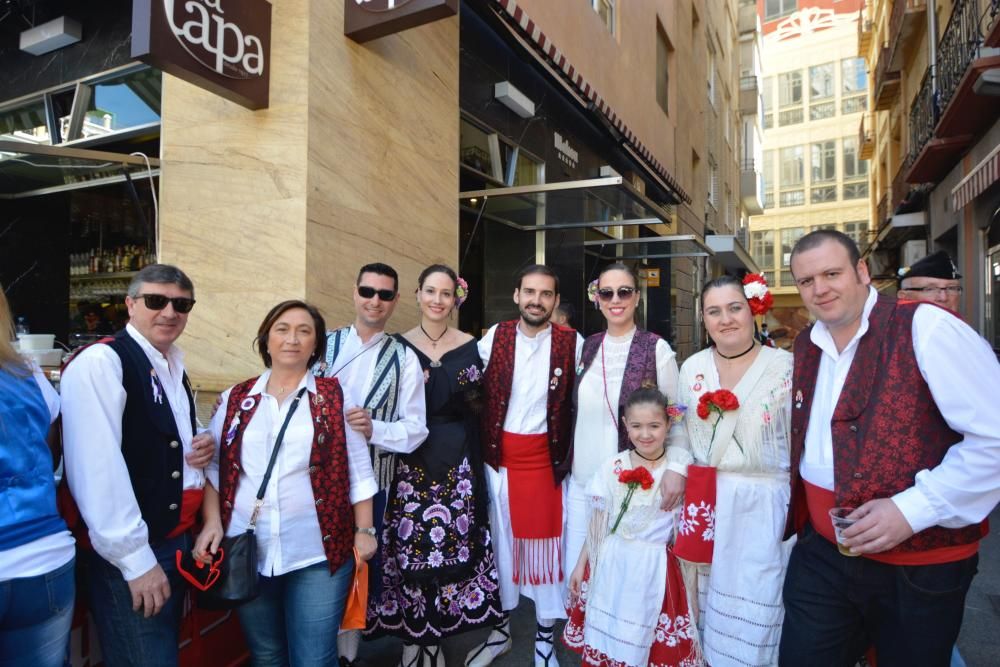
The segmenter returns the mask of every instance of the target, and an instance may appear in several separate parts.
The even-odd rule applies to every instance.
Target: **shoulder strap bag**
[[[219,546],[217,558],[220,562],[219,568],[220,574],[217,583],[199,594],[199,605],[212,609],[232,609],[256,598],[259,593],[258,555],[255,533],[256,522],[262,507],[264,497],[286,429],[306,389],[304,386],[298,393],[291,404],[277,436],[267,468],[257,493],[253,511],[246,531],[240,535],[224,538]]]

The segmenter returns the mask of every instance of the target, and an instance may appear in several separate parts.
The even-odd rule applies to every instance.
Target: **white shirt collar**
[[[262,394],[266,388],[269,379],[271,374],[271,369],[266,369],[261,375],[248,395],[253,395]],[[306,372],[305,376],[301,380],[293,393],[297,393],[303,386],[306,387],[308,392],[315,395],[316,389],[315,376],[310,372]]]
[[[178,346],[172,344],[165,355],[150,343],[130,322],[126,326],[126,331],[140,346],[150,359],[163,359],[178,364],[184,359],[184,353]]]
[[[384,330],[377,332],[366,342],[362,341],[360,336],[354,324],[352,324],[349,329],[349,335],[356,339],[361,345],[370,345],[382,339],[386,334]]]
[[[857,331],[842,351],[838,352],[831,333],[825,323],[818,321],[814,325],[810,334],[810,340],[822,350],[835,358],[854,347],[860,339],[869,330],[869,317],[877,302],[879,292],[869,285],[869,293],[863,309],[860,325]]]
[[[521,330],[520,325],[520,321],[519,319],[516,328],[518,337],[526,341],[539,341],[544,340],[545,337],[551,336],[552,326],[551,322],[548,322],[546,328],[538,332],[534,337],[530,337]]]

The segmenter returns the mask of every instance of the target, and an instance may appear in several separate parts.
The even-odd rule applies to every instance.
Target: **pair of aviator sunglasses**
[[[164,309],[168,303],[172,304],[174,309],[177,313],[184,314],[190,312],[195,304],[195,299],[187,297],[169,297],[159,294],[140,294],[133,298],[138,299],[144,299],[146,307],[152,310],[159,311]]]
[[[368,286],[357,286],[357,293],[363,298],[370,299],[378,295],[379,299],[383,301],[390,301],[394,299],[396,295],[395,290],[385,289],[378,289]]]
[[[636,287],[622,286],[617,289],[617,294],[619,299],[624,301],[632,297],[636,292]],[[615,290],[611,288],[602,288],[597,291],[597,296],[602,301],[611,301],[615,294]]]

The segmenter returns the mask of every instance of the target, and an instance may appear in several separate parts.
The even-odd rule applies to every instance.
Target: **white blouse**
[[[307,391],[290,420],[264,496],[262,508],[256,524],[259,570],[264,576],[277,576],[324,561],[325,557],[309,470],[314,431],[308,399],[317,392],[315,378],[308,372],[288,398],[280,406],[277,399],[265,391],[271,371],[264,371],[248,395],[259,396],[261,402],[243,433],[241,456],[242,468],[227,536],[237,535],[245,531],[279,431],[299,390],[305,386]],[[377,490],[367,446],[362,435],[347,427],[345,421],[351,504],[373,497]],[[219,409],[212,420],[210,429],[217,442],[223,443],[226,409]],[[206,471],[211,483],[218,489],[218,472],[219,448],[214,460]],[[231,388],[222,394],[223,405],[227,404]]]
[[[628,354],[636,331],[634,327],[628,334],[619,337],[604,335],[603,352],[599,350],[587,371],[578,378],[578,406],[574,434],[574,453],[571,473],[575,482],[586,485],[600,465],[618,452],[618,405]],[[671,403],[677,403],[678,368],[674,352],[665,340],[656,341],[655,350],[658,388],[666,395]],[[688,456],[675,457],[668,446],[667,468],[685,475]]]

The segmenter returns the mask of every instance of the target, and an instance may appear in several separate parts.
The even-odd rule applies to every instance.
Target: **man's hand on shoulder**
[[[855,524],[844,530],[845,544],[855,553],[861,554],[885,552],[913,536],[913,530],[903,514],[891,499],[883,498],[870,501],[855,510],[848,518],[857,520]]]
[[[192,442],[192,451],[186,455],[186,461],[191,467],[200,469],[206,467],[213,459],[215,451],[215,442],[213,436],[208,432],[204,432],[193,437]]]
[[[144,617],[148,618],[160,612],[171,594],[169,582],[162,567],[158,564],[139,577],[127,582],[132,596],[133,611],[142,613]]]

